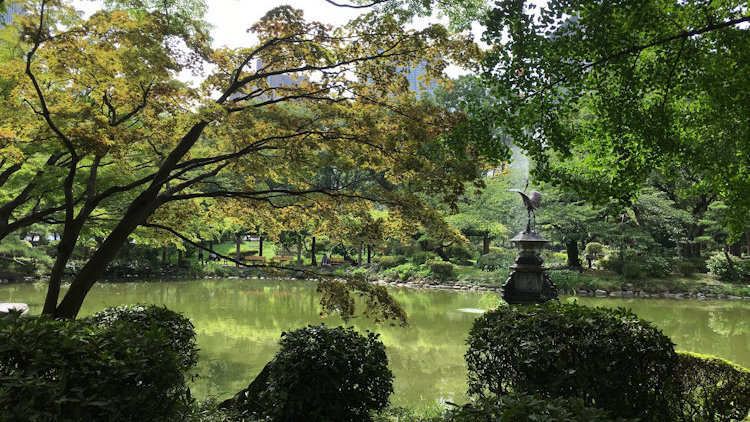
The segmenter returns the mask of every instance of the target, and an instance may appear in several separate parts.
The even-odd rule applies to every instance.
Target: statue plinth
[[[523,304],[542,303],[550,300],[557,299],[557,289],[550,279],[540,254],[544,246],[548,241],[536,232],[528,230],[520,233],[511,240],[517,246],[519,251],[514,265],[509,266],[512,271],[507,281],[503,286],[503,299],[510,304]]]

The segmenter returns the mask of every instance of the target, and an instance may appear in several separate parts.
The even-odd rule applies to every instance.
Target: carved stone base
[[[557,288],[545,272],[514,271],[502,287],[503,291],[503,300],[510,304],[526,304],[543,303],[552,300],[558,300],[558,292]]]

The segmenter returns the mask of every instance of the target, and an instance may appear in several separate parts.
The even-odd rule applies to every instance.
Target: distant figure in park
[[[211,252],[209,256],[209,261],[218,261],[218,258],[216,254],[217,253]]]
[[[330,262],[326,254],[324,253],[321,259],[320,264],[322,266],[326,266],[330,265]]]
[[[204,255],[202,250],[201,249],[198,253],[198,259],[201,265],[205,264],[204,263]]]

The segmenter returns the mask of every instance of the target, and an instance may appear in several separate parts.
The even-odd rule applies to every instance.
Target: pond
[[[199,378],[192,386],[195,397],[228,397],[246,386],[276,352],[281,332],[312,324],[340,325],[342,321],[337,317],[320,318],[315,283],[287,280],[209,279],[208,280],[98,284],[89,292],[81,315],[87,315],[109,306],[137,303],[163,304],[188,316],[195,325],[200,349]],[[391,368],[395,375],[393,403],[423,408],[440,399],[457,402],[466,401],[465,340],[473,321],[484,309],[498,303],[498,293],[395,289],[391,291],[408,312],[411,326],[407,328],[374,325],[362,318],[351,321],[359,330],[377,330],[386,346]],[[750,368],[750,301],[703,301],[685,300],[576,298],[582,304],[612,307],[627,306],[644,318],[652,321],[673,339],[679,349],[721,356]],[[0,285],[0,301],[29,303],[33,312],[40,313],[46,288],[43,284]]]

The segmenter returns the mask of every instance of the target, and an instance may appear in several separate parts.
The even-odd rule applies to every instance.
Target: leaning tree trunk
[[[208,125],[207,121],[202,120],[193,126],[164,160],[148,188],[139,194],[130,204],[120,220],[115,226],[100,247],[75,276],[65,296],[55,310],[53,316],[57,318],[75,318],[80,310],[83,302],[89,290],[103,274],[109,264],[129,237],[138,226],[144,223],[163,202],[159,197],[160,192],[167,182],[172,171],[199,138],[204,128]]]
[[[581,267],[581,263],[579,257],[579,253],[578,246],[576,241],[570,241],[566,243],[567,259],[567,266],[577,268]]]

